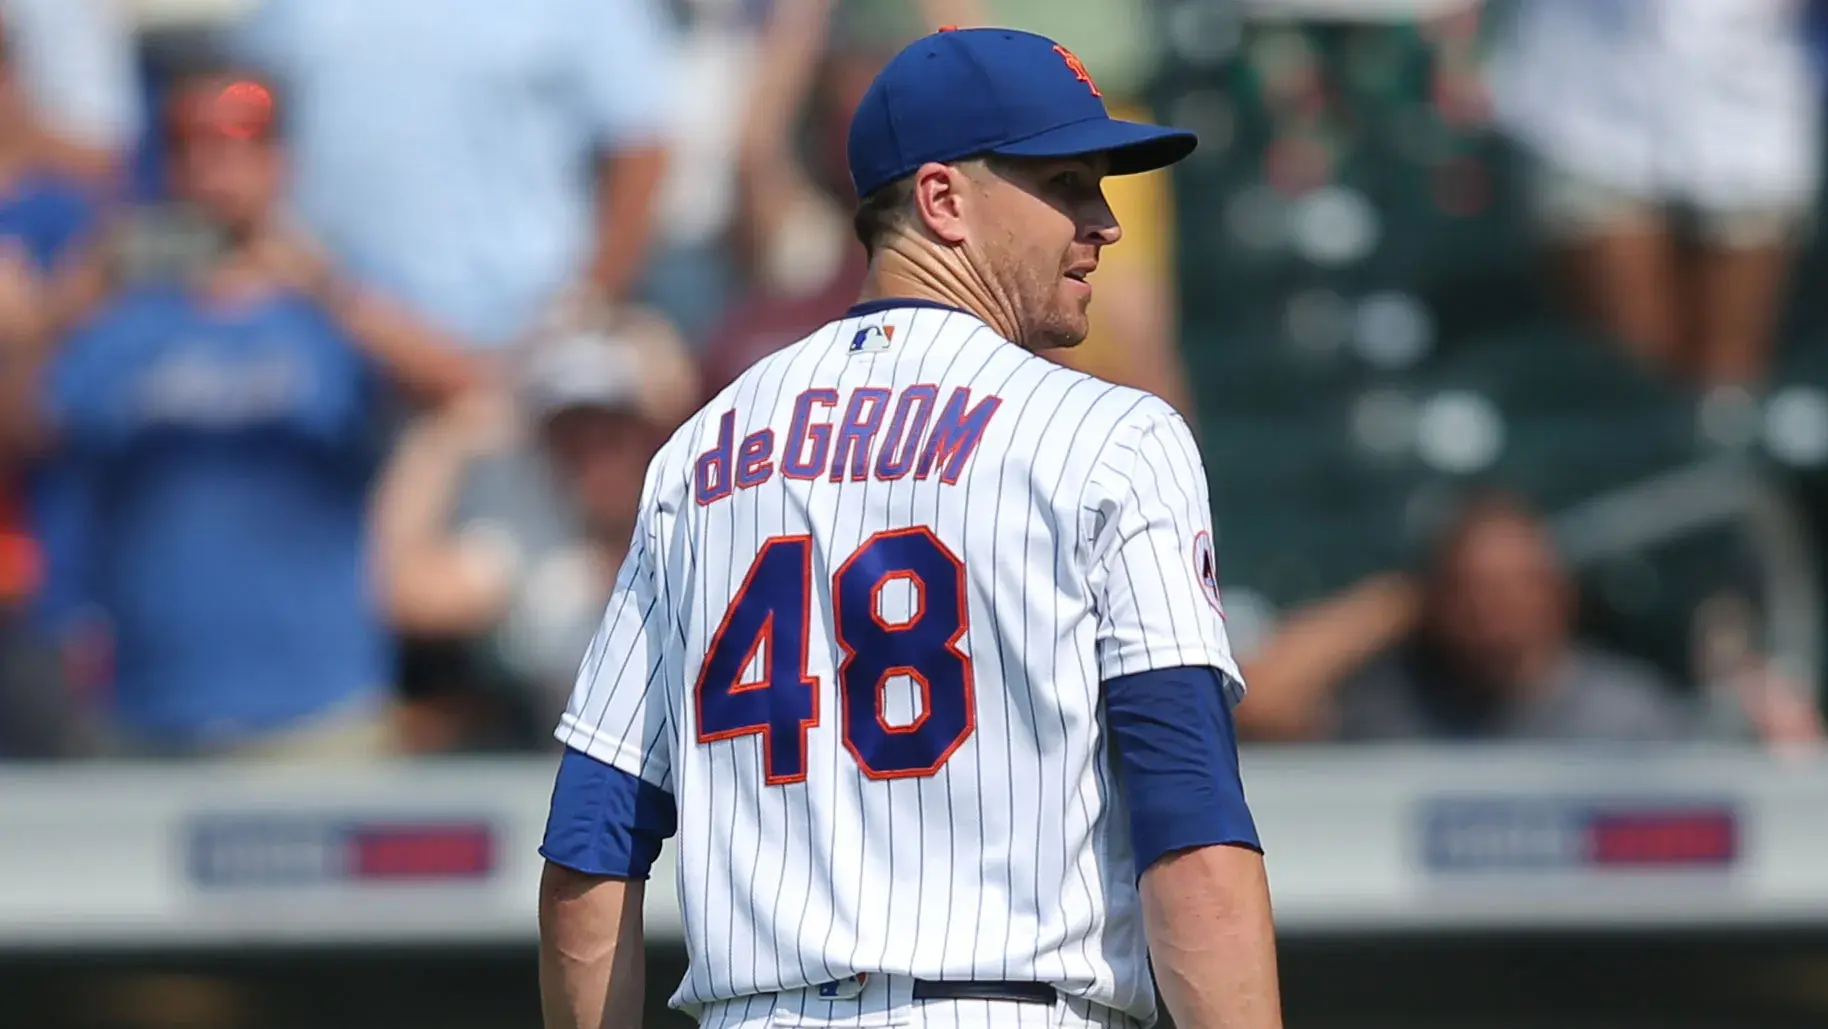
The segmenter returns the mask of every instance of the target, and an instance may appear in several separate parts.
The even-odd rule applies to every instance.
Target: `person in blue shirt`
[[[38,432],[49,460],[82,486],[83,591],[106,615],[115,660],[109,711],[124,752],[141,755],[232,753],[376,756],[394,748],[390,703],[391,649],[368,564],[368,491],[379,454],[382,392],[394,385],[436,401],[470,388],[469,365],[431,332],[342,278],[286,220],[280,203],[285,179],[277,94],[259,78],[226,71],[199,71],[174,85],[168,120],[173,185],[191,213],[188,268],[124,285],[59,345],[38,370]]]

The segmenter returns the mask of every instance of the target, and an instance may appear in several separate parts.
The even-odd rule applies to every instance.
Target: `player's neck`
[[[961,259],[940,259],[924,253],[911,254],[892,244],[880,250],[872,261],[859,298],[863,301],[900,298],[928,300],[969,311],[1005,338],[1020,344],[1018,322],[1010,305],[1002,302],[986,280]]]

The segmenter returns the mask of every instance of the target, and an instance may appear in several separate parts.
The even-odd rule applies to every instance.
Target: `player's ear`
[[[968,204],[965,174],[952,165],[930,162],[923,165],[913,173],[911,196],[915,216],[939,240],[949,245],[961,245],[966,237],[964,221]]]

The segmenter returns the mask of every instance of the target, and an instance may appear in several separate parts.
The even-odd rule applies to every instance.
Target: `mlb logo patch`
[[[817,988],[818,998],[828,1000],[853,1000],[861,994],[868,980],[868,973],[861,972],[845,979],[821,984]]]
[[[857,330],[848,347],[850,353],[869,353],[887,351],[891,346],[895,328],[889,325],[869,325]]]

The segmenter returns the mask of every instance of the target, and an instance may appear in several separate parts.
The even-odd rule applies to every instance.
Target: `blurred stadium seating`
[[[1174,62],[1164,71],[1156,102],[1168,117],[1201,130],[1205,145],[1178,173],[1186,352],[1221,525],[1218,546],[1231,604],[1265,620],[1275,610],[1320,598],[1368,574],[1407,566],[1445,499],[1472,484],[1506,486],[1554,513],[1710,460],[1742,461],[1747,473],[1813,490],[1821,465],[1822,358],[1807,276],[1821,262],[1819,246],[1804,259],[1778,386],[1766,406],[1705,405],[1648,374],[1603,340],[1570,327],[1549,295],[1520,195],[1518,155],[1487,123],[1451,102],[1452,68],[1442,67],[1441,28],[1378,21],[1248,22],[1175,4]],[[1594,581],[1594,623],[1608,637],[1687,678],[1689,613],[1700,598],[1727,584],[1762,593],[1770,566],[1744,567],[1742,535],[1758,531],[1745,511],[1702,520],[1674,541],[1619,539],[1581,561],[1618,565],[1636,552],[1659,572],[1643,594],[1620,606]],[[1808,547],[1781,558],[1819,575]],[[1772,503],[1794,504],[1787,490]]]
[[[1828,518],[1828,305],[1810,286],[1828,269],[1828,247],[1801,256],[1774,387],[1765,398],[1698,400],[1643,373],[1606,342],[1570,329],[1549,298],[1519,198],[1517,155],[1445,86],[1440,29],[1404,19],[1285,20],[1274,3],[1161,0],[1169,48],[1154,98],[1162,118],[1201,131],[1204,146],[1177,174],[1182,333],[1217,510],[1221,573],[1238,642],[1272,630],[1277,614],[1384,570],[1409,566],[1454,493],[1477,482],[1515,487],[1551,512],[1583,585],[1586,628],[1692,682],[1697,605],[1723,591],[1750,599],[1769,651],[1820,688],[1822,533]],[[1828,762],[1723,746],[1673,750],[1251,747],[1243,760],[1266,840],[1281,922],[1288,1025],[1300,1029],[1778,1029],[1828,1024]],[[533,888],[551,761],[525,755],[360,768],[0,767],[0,1025],[68,1029],[525,1029],[539,1025],[533,963]],[[664,874],[651,892],[650,1026],[686,1025],[661,1005],[680,974],[678,908]],[[139,0],[142,16],[179,38],[240,0]]]

